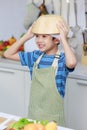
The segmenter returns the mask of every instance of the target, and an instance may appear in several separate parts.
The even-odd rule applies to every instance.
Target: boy
[[[31,26],[26,34],[8,49],[4,54],[5,57],[8,58],[15,60],[20,60],[22,64],[28,66],[28,67],[30,71],[32,81],[31,85],[30,98],[29,108],[29,112],[28,114],[29,118],[36,120],[46,120],[50,121],[54,120],[55,121],[60,125],[64,126],[65,125],[64,114],[64,103],[63,98],[65,94],[65,85],[67,76],[70,71],[73,71],[76,65],[76,58],[72,50],[69,45],[67,40],[68,28],[65,22],[62,17],[55,15],[43,15],[38,18],[35,23]],[[36,43],[39,49],[38,51],[36,50],[32,52],[17,52],[21,45],[22,45],[28,40],[34,36],[36,36]],[[60,39],[64,50],[64,54],[63,52],[60,53],[58,49],[58,44],[60,43]]]

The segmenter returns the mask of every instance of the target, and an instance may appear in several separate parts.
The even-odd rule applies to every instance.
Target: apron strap
[[[44,54],[43,52],[36,61],[37,66],[38,65],[40,61]]]
[[[53,66],[55,70],[55,76],[57,74],[58,66],[58,61],[60,57],[60,53],[59,50],[58,50],[55,56],[54,60],[52,64],[52,68]]]
[[[52,65],[55,69],[57,67],[58,69],[58,62],[60,55],[59,49],[55,55],[54,61],[53,61]]]
[[[60,54],[59,50],[58,50],[55,55],[54,62],[53,60],[52,67],[54,67],[56,70],[57,71],[58,66],[58,62],[60,55]],[[42,53],[37,60],[36,63],[38,65],[40,61],[44,54],[45,53]]]

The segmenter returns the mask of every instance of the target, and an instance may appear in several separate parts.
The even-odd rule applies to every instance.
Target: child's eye
[[[39,37],[37,34],[36,37]]]
[[[47,35],[43,35],[43,37],[47,37]]]

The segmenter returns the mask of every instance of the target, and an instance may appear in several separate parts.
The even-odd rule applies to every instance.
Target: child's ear
[[[59,44],[60,42],[61,41],[57,38],[55,38],[54,41],[55,44]]]

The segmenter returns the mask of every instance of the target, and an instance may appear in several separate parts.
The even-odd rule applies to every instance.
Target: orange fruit
[[[38,130],[37,126],[34,124],[29,124],[25,126],[24,129],[25,130]]]
[[[41,124],[36,124],[36,126],[38,129],[39,130],[45,130],[45,126]]]
[[[8,40],[10,45],[11,45],[16,42],[16,38],[13,36]]]

